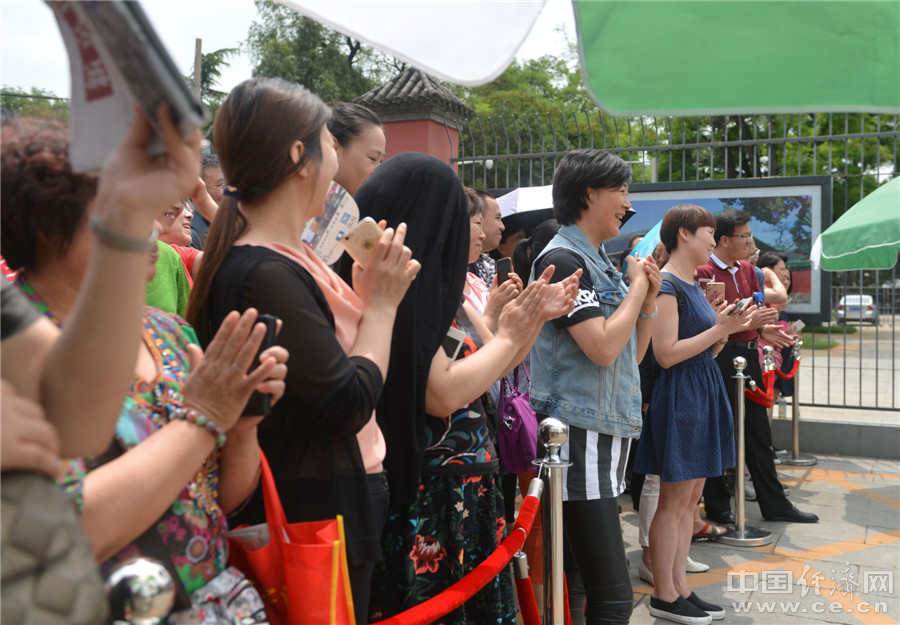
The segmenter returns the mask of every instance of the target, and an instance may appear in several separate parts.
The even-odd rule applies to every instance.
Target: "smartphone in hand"
[[[372,252],[383,232],[377,223],[370,217],[366,217],[359,222],[352,230],[341,237],[340,241],[351,257],[362,266],[366,267]]]
[[[747,306],[751,304],[753,300],[752,296],[740,300],[735,302],[735,306],[730,315],[738,314]]]
[[[260,314],[257,319],[257,323],[263,323],[266,327],[266,333],[259,349],[247,373],[249,373],[256,369],[260,364],[259,357],[264,350],[274,345],[275,341],[277,323],[278,319],[272,315],[264,314]],[[271,411],[271,394],[263,394],[254,390],[243,411],[241,416],[267,416]]]
[[[509,279],[509,275],[512,270],[511,259],[507,257],[506,258],[502,258],[496,261],[497,286],[501,285]]]
[[[725,284],[721,282],[710,281],[706,283],[706,288],[705,290],[707,299],[712,303],[719,297],[725,295]]]

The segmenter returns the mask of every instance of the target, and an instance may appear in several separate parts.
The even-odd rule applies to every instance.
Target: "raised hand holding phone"
[[[348,252],[355,260],[352,271],[354,291],[361,297],[366,306],[378,305],[396,309],[421,267],[420,263],[412,257],[412,252],[404,243],[407,227],[405,223],[400,223],[395,230],[391,228],[384,229],[386,222],[375,224],[373,219],[368,223],[364,218],[353,232],[345,236],[348,241],[345,246],[349,243]],[[375,229],[380,233],[374,241]]]
[[[256,323],[263,323],[266,327],[266,332],[259,349],[248,372],[249,373],[256,369],[259,365],[261,356],[265,350],[274,345],[279,319],[273,316],[266,314],[260,314],[257,319]],[[256,390],[254,390],[243,411],[241,416],[268,416],[271,411],[271,403],[272,395],[269,393],[261,393]]]
[[[511,259],[507,257],[497,260],[496,265],[497,286],[501,285],[509,279],[509,275],[512,269]]]

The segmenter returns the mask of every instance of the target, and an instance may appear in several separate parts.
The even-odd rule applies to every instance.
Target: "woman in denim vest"
[[[578,269],[583,271],[573,312],[544,325],[531,353],[532,373],[531,403],[539,414],[560,419],[569,426],[569,439],[560,452],[574,465],[565,471],[563,482],[563,519],[566,542],[566,569],[573,623],[627,623],[631,615],[633,597],[615,498],[622,493],[630,438],[638,437],[641,427],[641,398],[638,365],[648,347],[661,279],[659,269],[649,256],[645,259],[630,258],[625,269],[630,287],[612,264],[601,244],[617,235],[629,207],[628,190],[631,174],[629,164],[602,150],[576,150],[564,156],[554,174],[552,195],[555,216],[562,228],[534,263],[533,275],[539,275],[550,263],[557,267],[552,280],[561,280]]]

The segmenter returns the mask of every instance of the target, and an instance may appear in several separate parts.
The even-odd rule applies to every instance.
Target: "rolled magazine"
[[[132,102],[137,102],[157,130],[156,111],[162,103],[168,104],[179,129],[184,136],[205,125],[209,117],[201,102],[196,98],[161,42],[138,2],[121,0],[100,1],[47,1],[58,23],[69,57],[71,77],[71,118],[72,142],[70,157],[73,169],[78,172],[98,170],[106,157],[128,131],[132,122]],[[166,152],[162,142],[157,136],[147,148],[152,155]]]

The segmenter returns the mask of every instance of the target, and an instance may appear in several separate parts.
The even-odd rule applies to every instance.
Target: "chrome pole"
[[[164,621],[171,611],[175,600],[175,587],[171,575],[164,565],[156,560],[148,558],[135,558],[124,561],[111,571],[105,582],[105,590],[110,609],[111,622],[116,625],[155,625]]]
[[[735,514],[736,522],[734,526],[729,526],[725,534],[716,538],[717,541],[734,546],[745,546],[750,547],[764,545],[772,542],[772,535],[770,531],[745,525],[745,491],[744,486],[745,464],[745,411],[744,407],[745,395],[744,389],[746,376],[743,372],[747,365],[746,359],[739,356],[732,361],[736,371],[732,377],[735,381],[735,416],[736,456],[735,479]]]
[[[799,396],[799,368],[798,373],[794,378],[794,386],[792,400],[792,452],[790,456],[782,456],[781,460],[782,464],[794,466],[812,466],[817,464],[817,458],[811,455],[799,453],[799,435],[800,419]],[[799,362],[802,357],[800,353],[800,348],[804,342],[799,340],[794,343],[793,352],[795,360]]]
[[[547,454],[545,458],[533,461],[539,468],[545,482],[545,491],[549,492],[548,500],[544,500],[545,515],[544,532],[544,554],[545,561],[544,588],[550,590],[546,599],[543,622],[547,625],[564,625],[565,598],[564,592],[563,543],[564,538],[563,529],[562,488],[563,470],[573,464],[559,457],[559,449],[568,440],[568,426],[555,418],[546,418],[539,424],[538,441],[545,446]],[[549,514],[549,523],[545,522]]]

